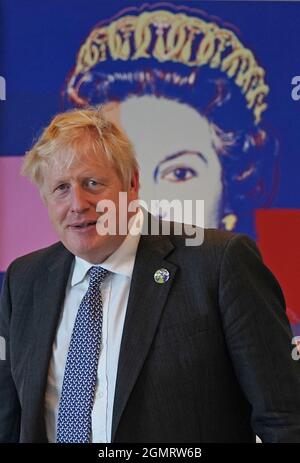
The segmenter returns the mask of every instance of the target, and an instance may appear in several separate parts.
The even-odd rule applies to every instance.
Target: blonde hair
[[[114,167],[124,187],[129,187],[133,175],[138,169],[138,165],[133,145],[125,134],[120,130],[110,121],[105,117],[104,112],[101,107],[91,107],[79,110],[77,109],[57,114],[43,131],[41,135],[30,150],[25,155],[21,171],[22,175],[27,177],[41,189],[43,185],[45,170],[51,165],[57,161],[55,154],[60,153],[60,166],[62,161],[64,161],[65,167],[70,166],[74,158],[79,158],[84,146],[82,143],[88,139],[89,145],[89,149],[88,154],[99,160],[102,152]]]

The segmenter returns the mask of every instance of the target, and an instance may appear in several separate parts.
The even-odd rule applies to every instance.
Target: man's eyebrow
[[[161,161],[159,163],[155,169],[153,176],[155,181],[156,181],[159,169],[161,166],[162,165],[167,162],[177,158],[181,156],[193,154],[191,155],[195,155],[201,158],[204,163],[207,164],[207,160],[205,156],[200,152],[192,150],[182,150],[167,156]]]
[[[51,186],[53,187],[58,185],[62,183],[67,183],[67,178],[63,177],[58,177],[60,178],[57,178],[52,181],[51,182]]]
[[[105,178],[105,175],[101,174],[98,174],[93,171],[85,171],[79,174],[77,179],[84,180],[92,178],[95,178],[100,180]],[[63,173],[61,176],[57,176],[54,181],[55,183],[68,182],[70,179],[70,177],[66,177]]]

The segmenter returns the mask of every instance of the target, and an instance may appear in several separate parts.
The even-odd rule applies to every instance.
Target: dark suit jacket
[[[270,272],[263,264],[255,244],[247,237],[214,230],[206,230],[204,244],[196,247],[186,247],[183,236],[142,236],[136,257],[120,352],[113,415],[112,442],[254,442],[254,432],[265,442],[300,442],[300,363],[291,359],[291,332],[284,310],[284,301],[280,287]],[[44,398],[49,362],[70,268],[74,256],[59,243],[50,247],[18,259],[8,269],[1,298],[0,333],[7,341],[7,360],[0,362],[0,442],[47,442],[44,419]],[[170,273],[170,280],[163,284],[155,283],[153,276],[156,270],[165,267]]]

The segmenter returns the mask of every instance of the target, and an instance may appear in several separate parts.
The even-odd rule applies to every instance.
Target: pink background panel
[[[22,157],[0,157],[0,215],[1,219],[0,240],[0,271],[5,271],[10,262],[17,257],[49,245],[58,240],[50,225],[46,210],[39,195],[37,188],[32,185],[29,180],[21,176],[19,172],[21,167]]]

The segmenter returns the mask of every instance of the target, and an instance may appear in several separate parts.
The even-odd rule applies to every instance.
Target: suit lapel
[[[164,259],[174,248],[169,237],[141,236],[135,262],[124,327],[119,359],[113,414],[112,431],[112,442],[113,442],[120,419],[135,383],[144,363],[159,323],[176,270],[176,266]],[[169,280],[162,284],[155,283],[154,273],[161,268],[167,269],[170,275]]]
[[[35,283],[34,288],[34,311],[35,329],[30,360],[30,370],[32,373],[27,379],[25,396],[28,402],[28,410],[27,423],[28,429],[32,430],[32,436],[33,441],[41,439],[46,441],[46,436],[44,418],[44,395],[47,382],[49,363],[52,351],[52,347],[63,302],[73,256],[65,248],[61,247],[58,253],[52,256],[51,262],[40,277]]]

